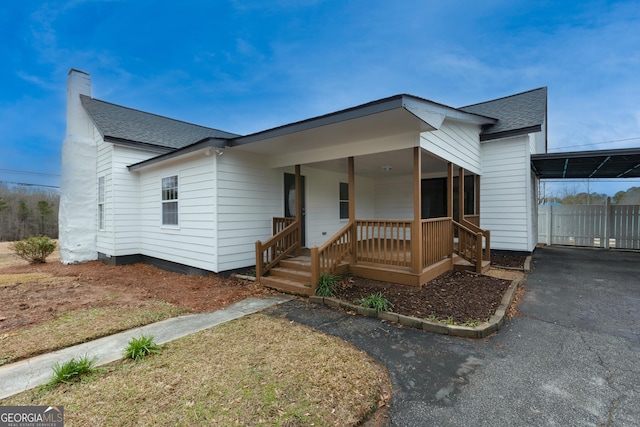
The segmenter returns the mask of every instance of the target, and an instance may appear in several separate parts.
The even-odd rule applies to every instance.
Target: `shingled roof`
[[[498,123],[485,126],[481,134],[481,141],[490,140],[509,136],[541,131],[545,123],[547,103],[547,87],[540,88],[502,98],[459,108],[462,111],[498,119]]]
[[[82,104],[105,139],[112,139],[145,144],[172,149],[178,149],[192,144],[206,138],[234,138],[240,136],[235,134],[215,129],[197,125],[113,104],[95,99],[84,95],[80,95]]]

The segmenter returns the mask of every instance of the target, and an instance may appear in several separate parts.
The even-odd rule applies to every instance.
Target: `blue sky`
[[[549,88],[549,152],[640,147],[640,1],[516,1],[510,0],[460,1],[291,0],[251,1],[132,1],[104,0],[36,1],[24,0],[5,3],[0,10],[1,56],[0,125],[0,181],[58,186],[61,144],[65,133],[66,76],[71,67],[91,74],[94,98],[240,134],[245,134],[349,107],[399,93],[411,93],[455,108],[544,86]],[[636,181],[588,184],[591,191],[612,193],[640,183]],[[586,181],[576,181],[563,186],[573,191],[587,191]]]

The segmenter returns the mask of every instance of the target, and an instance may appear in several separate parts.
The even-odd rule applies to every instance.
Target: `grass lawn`
[[[390,385],[387,373],[365,353],[339,339],[286,320],[257,314],[236,320],[166,344],[160,353],[138,362],[120,361],[98,369],[95,373],[75,383],[35,389],[0,401],[0,405],[64,405],[66,426],[102,425],[213,425],[292,426],[357,425],[389,397]]]
[[[0,365],[10,363],[26,358],[85,342],[125,330],[141,326],[180,315],[186,311],[171,304],[159,301],[146,301],[134,307],[118,306],[96,307],[71,311],[58,316],[54,319],[43,322],[32,326],[15,329],[0,335]]]

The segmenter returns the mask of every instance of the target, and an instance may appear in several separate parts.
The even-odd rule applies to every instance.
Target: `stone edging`
[[[527,273],[531,271],[531,261],[532,257],[528,255],[525,259],[524,264],[522,268],[518,267],[498,266],[494,266],[498,269],[508,270],[521,271]]]
[[[398,323],[408,327],[422,329],[426,331],[448,335],[471,338],[484,338],[498,331],[504,324],[506,314],[515,297],[516,291],[524,281],[520,279],[513,281],[505,293],[499,306],[494,315],[492,315],[488,322],[484,322],[475,327],[451,325],[403,315],[391,312],[381,312],[377,313],[374,309],[364,307],[350,303],[331,297],[309,296],[309,302],[319,304],[323,304],[333,308],[343,309],[357,312],[358,314]]]

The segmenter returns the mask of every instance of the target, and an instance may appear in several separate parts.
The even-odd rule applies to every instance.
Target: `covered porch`
[[[408,163],[412,195],[412,219],[363,219],[356,216],[356,163],[360,158],[346,157],[348,198],[340,198],[346,222],[342,228],[319,245],[313,245],[307,250],[302,246],[304,219],[301,165],[295,166],[295,216],[273,218],[273,236],[268,240],[256,242],[256,277],[262,284],[283,291],[303,295],[313,295],[322,274],[342,274],[348,272],[356,276],[420,287],[435,277],[455,268],[463,268],[481,272],[488,268],[490,253],[490,232],[479,227],[479,195],[480,177],[466,172],[452,163],[435,158],[418,146],[404,151],[411,157]],[[428,163],[428,169],[439,169],[438,178],[426,178],[424,163]],[[436,197],[429,193],[434,185],[444,191]],[[392,206],[387,210],[392,213],[397,210]]]

